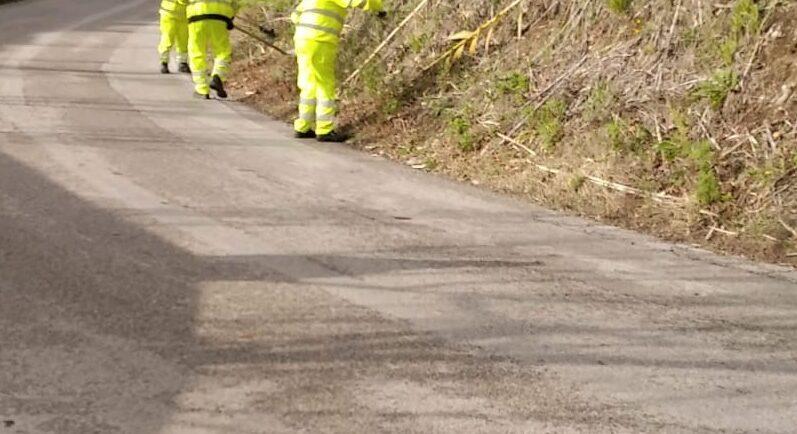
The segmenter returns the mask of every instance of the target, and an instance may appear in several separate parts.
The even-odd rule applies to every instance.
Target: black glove
[[[387,18],[387,14],[388,15],[386,11],[381,11],[377,13],[377,17],[380,19],[384,19]]]
[[[259,29],[262,33],[271,38],[276,38],[277,34],[275,30],[266,26],[267,25],[261,25],[260,24]]]

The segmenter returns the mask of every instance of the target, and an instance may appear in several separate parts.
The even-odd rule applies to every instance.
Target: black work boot
[[[189,64],[185,62],[181,62],[179,65],[179,72],[182,73],[186,73],[190,74],[191,72],[191,70]]]
[[[210,98],[209,94],[202,94],[198,92],[195,91],[193,94],[193,97],[197,99],[207,100],[211,99]]]
[[[294,131],[294,137],[298,139],[311,139],[316,138],[316,134],[313,130],[309,130],[305,132]]]
[[[330,133],[316,136],[319,142],[326,142],[341,143],[346,141],[351,137],[348,134],[335,131],[330,132]]]
[[[229,96],[224,88],[223,83],[221,79],[218,75],[213,75],[210,85],[210,88],[214,90],[219,98],[225,99]]]
[[[170,73],[168,63],[164,62],[162,63],[161,64],[161,70],[160,70],[162,74],[168,74]]]

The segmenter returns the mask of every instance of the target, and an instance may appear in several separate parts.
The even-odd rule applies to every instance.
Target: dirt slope
[[[463,30],[475,30],[512,1],[479,0],[464,2],[432,1],[342,93],[342,121],[358,132],[355,146],[431,171],[520,196],[570,212],[657,234],[664,238],[793,265],[797,264],[797,116],[797,97],[793,96],[797,79],[797,4],[793,1],[737,0],[726,5],[694,0],[636,2],[629,0],[565,0],[547,3],[523,1],[477,39],[473,51],[426,68],[455,43],[449,36]],[[271,114],[288,120],[293,116],[296,96],[293,63],[242,38],[238,45],[236,73],[232,80],[239,95]],[[390,1],[391,17],[384,21],[359,13],[352,13],[343,43],[340,77],[347,77],[418,2],[413,1]],[[250,19],[270,22],[280,33],[279,45],[290,47],[289,0],[267,8],[250,9],[246,14]]]

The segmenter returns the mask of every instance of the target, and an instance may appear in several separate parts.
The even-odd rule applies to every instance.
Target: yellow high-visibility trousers
[[[324,135],[334,131],[337,111],[337,90],[336,65],[338,53],[338,44],[300,39],[294,40],[298,66],[298,86],[300,90],[299,115],[294,123],[294,127],[297,132],[307,132],[312,129],[319,135]]]
[[[218,75],[224,82],[229,72],[232,56],[232,48],[226,23],[218,20],[203,20],[189,24],[189,53],[191,69],[196,92],[204,95],[209,94],[209,76]],[[214,58],[212,72],[208,67],[208,51],[213,53]]]
[[[181,18],[165,12],[161,12],[160,17],[160,25],[161,37],[158,49],[160,59],[162,63],[169,63],[171,52],[173,48],[176,53],[176,61],[179,63],[188,62],[188,23],[186,18]]]

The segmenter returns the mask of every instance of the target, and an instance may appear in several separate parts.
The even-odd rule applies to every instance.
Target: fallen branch
[[[536,157],[537,153],[531,149],[514,139],[499,132],[497,136],[507,142],[508,142],[520,150],[525,151],[531,155]]]
[[[738,232],[734,232],[722,229],[716,226],[712,226],[707,234],[705,238],[706,241],[708,241],[713,237],[714,233],[720,233],[725,235],[734,237],[738,236]]]
[[[422,0],[414,10],[386,37],[356,70],[343,82],[344,86],[350,82],[360,74],[364,67],[368,65],[377,55],[398,33],[401,29],[405,27],[416,14],[427,4],[429,0]]]
[[[640,197],[644,197],[661,203],[678,204],[682,203],[682,199],[662,193],[653,193],[599,178],[594,176],[586,175],[584,179],[592,184],[616,191]],[[537,156],[536,152],[523,145],[518,141],[501,133],[497,133],[498,137],[508,142],[518,149],[523,150],[535,157]],[[527,158],[527,160],[530,164],[537,169],[544,172],[558,175],[566,173],[561,170],[548,167],[537,163]]]

